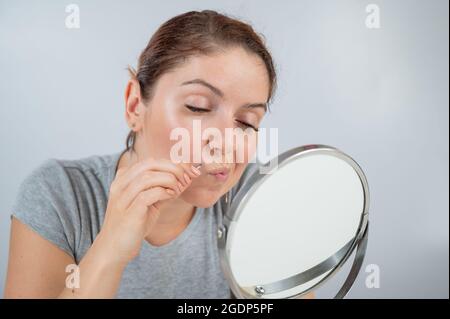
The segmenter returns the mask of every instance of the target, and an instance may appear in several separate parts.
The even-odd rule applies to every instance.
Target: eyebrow
[[[267,103],[255,103],[251,104],[246,104],[241,107],[245,108],[263,108],[266,113],[267,109]]]
[[[183,82],[181,85],[198,84],[202,85],[208,88],[216,95],[222,98],[224,97],[224,93],[221,90],[209,83],[204,80],[200,79],[194,79],[192,80]],[[267,109],[267,103],[251,103],[241,106],[244,108],[263,108],[266,113]]]
[[[194,80],[187,81],[182,83],[181,85],[198,84],[202,85],[208,88],[215,94],[223,98],[224,97],[224,93],[219,89],[211,84],[201,79],[192,79]]]

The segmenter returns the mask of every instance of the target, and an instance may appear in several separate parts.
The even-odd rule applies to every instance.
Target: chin
[[[213,191],[202,189],[199,190],[191,191],[186,190],[181,196],[180,198],[196,207],[205,208],[213,206],[220,198],[222,195],[222,193],[217,191]]]

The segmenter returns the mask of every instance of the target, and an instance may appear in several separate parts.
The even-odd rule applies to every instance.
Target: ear
[[[131,78],[128,82],[125,91],[125,117],[129,127],[134,131],[138,131],[142,125],[143,119],[143,115],[145,106],[142,99],[140,91],[140,86],[138,80],[135,78]]]

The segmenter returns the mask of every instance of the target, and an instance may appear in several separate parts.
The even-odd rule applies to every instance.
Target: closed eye
[[[191,111],[195,113],[206,113],[211,111],[211,110],[203,108],[196,107],[191,105],[185,104],[185,107]],[[258,128],[246,122],[238,120],[235,121],[242,125],[246,128],[250,128],[257,132],[258,132]]]
[[[251,128],[257,132],[258,132],[258,128],[257,128],[250,124],[239,120],[237,120],[235,121],[241,124],[245,127],[247,128]]]
[[[210,112],[210,110],[209,109],[201,108],[196,107],[191,105],[185,104],[185,107],[191,111],[194,112],[199,113],[203,113]]]

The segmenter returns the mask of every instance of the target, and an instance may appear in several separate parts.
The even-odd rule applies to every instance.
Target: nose
[[[206,145],[208,154],[213,158],[214,162],[219,163],[232,163],[234,158],[233,153],[234,155],[234,147],[232,139],[226,136],[228,134],[221,134],[222,138],[221,140],[218,140],[216,136],[208,138]]]
[[[226,121],[221,121],[220,126],[216,126],[213,130],[210,131],[206,140],[206,147],[216,163],[233,163],[234,159],[234,155],[235,149],[232,123],[231,125]]]

